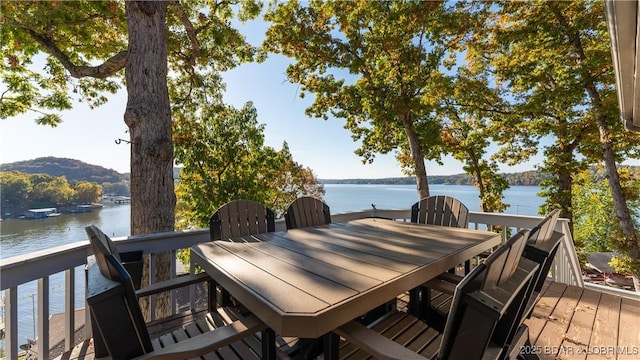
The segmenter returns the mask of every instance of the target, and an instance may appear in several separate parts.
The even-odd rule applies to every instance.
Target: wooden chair
[[[274,212],[263,205],[254,201],[248,200],[236,200],[225,204],[218,208],[214,214],[210,217],[210,237],[212,241],[234,237],[275,231],[275,221]]]
[[[291,203],[284,215],[287,229],[292,229],[305,227],[322,225],[331,223],[331,219],[329,206],[321,200],[307,196],[298,198]]]
[[[223,358],[225,352],[233,354],[232,346],[248,354],[254,354],[253,358],[260,358],[249,344],[240,341],[252,336],[257,332],[266,330],[266,326],[254,316],[242,317],[232,313],[232,318],[223,316],[222,313],[210,313],[205,317],[182,328],[170,330],[152,340],[138,304],[138,297],[134,290],[130,275],[114,255],[107,255],[105,259],[109,268],[108,276],[102,274],[96,258],[92,256],[88,261],[87,275],[88,279],[87,301],[93,322],[94,332],[94,339],[99,338],[106,348],[111,359],[185,359],[212,353]]]
[[[234,237],[271,232],[275,231],[275,219],[274,212],[262,204],[249,200],[234,200],[219,207],[210,218],[210,237],[211,241],[218,240],[225,240]],[[219,294],[219,306],[234,306],[242,309],[242,313],[246,311],[241,304],[236,303],[224,289],[220,288],[215,291]]]
[[[411,209],[411,222],[443,226],[464,228],[468,228],[468,208],[462,202],[455,198],[443,195],[436,195],[422,199],[414,204]],[[470,272],[471,261],[466,261],[464,265],[465,269],[465,274]],[[455,268],[448,271],[455,272]]]
[[[108,278],[116,277],[119,274],[113,273],[113,268],[108,265],[107,256],[111,255],[122,263],[122,259],[113,241],[96,226],[92,225],[85,228],[90,241],[90,246],[94,254],[96,261],[101,273]],[[144,289],[138,291],[141,295],[137,296],[147,296],[150,291],[155,293],[160,292],[155,289],[161,288],[165,291],[212,280],[205,272],[199,274],[191,274],[182,276],[160,283],[154,284]]]
[[[525,297],[534,275],[537,265],[521,257],[528,232],[521,231],[500,247],[483,263],[473,269],[455,288],[452,306],[443,331],[437,330],[410,314],[395,312],[386,315],[381,319],[366,327],[355,321],[350,322],[334,331],[347,340],[339,348],[340,358],[355,356],[360,357],[359,352],[364,352],[376,358],[385,359],[461,359],[504,358],[512,336],[520,325],[519,321],[508,321],[509,315],[519,310],[526,301]]]
[[[542,287],[549,271],[563,235],[554,231],[561,210],[554,210],[538,223],[529,233],[523,253],[523,257],[538,264],[538,268],[533,277],[532,284],[527,291],[526,297],[529,301],[517,312],[512,314],[513,317],[528,318],[539,298]],[[455,286],[464,278],[460,276],[448,273],[444,273],[423,285],[428,290],[422,289],[422,295],[429,299],[429,306],[422,315],[428,323],[438,329],[442,328],[449,310]],[[528,336],[519,333],[516,337],[523,341],[528,342]]]
[[[262,330],[264,339],[273,339],[272,332],[255,315],[243,316],[231,309],[216,309],[199,318],[190,314],[145,323],[138,301],[140,297],[150,295],[207,280],[212,281],[206,274],[190,275],[156,284],[135,292],[131,277],[120,261],[117,250],[112,240],[95,226],[86,227],[95,256],[89,256],[87,268],[87,302],[92,319],[96,357],[109,355],[113,359],[183,359],[213,353],[220,358],[234,358],[238,352],[247,358],[275,358],[275,343],[261,342],[253,335]],[[149,332],[152,328],[159,333],[152,339]],[[187,325],[183,327],[184,319],[192,319]],[[214,304],[216,299],[210,299],[209,304]]]
[[[411,222],[443,226],[464,228],[468,228],[468,209],[462,202],[455,198],[444,195],[436,195],[424,198],[414,204],[411,208]],[[427,295],[421,294],[424,292],[428,293],[424,286],[410,290],[410,295],[411,300],[410,303],[415,303],[417,299]],[[471,269],[471,261],[467,260],[464,264],[465,274],[469,273]],[[416,314],[418,310],[412,307],[409,311]],[[449,270],[449,273],[455,273],[455,268]]]
[[[550,213],[531,230],[524,252],[524,256],[532,260],[537,262],[540,266],[537,276],[534,280],[534,290],[539,294],[544,282],[547,277],[563,236],[562,234],[554,231],[560,214],[560,209],[556,209]]]
[[[528,301],[516,316],[523,320],[530,317],[536,304],[540,299],[540,294],[544,283],[547,277],[556,254],[560,246],[561,241],[564,235],[558,232],[554,231],[561,210],[556,209],[549,214],[531,230],[523,256],[539,265],[538,269],[534,276],[532,283],[527,295]],[[522,327],[519,332],[514,337],[512,347],[520,349],[524,347],[531,348],[531,344],[526,327]],[[527,354],[526,358],[536,358]]]
[[[441,195],[437,195],[424,198],[414,204],[411,208],[411,222],[435,225],[464,228],[468,228],[468,208],[461,202],[453,197]]]

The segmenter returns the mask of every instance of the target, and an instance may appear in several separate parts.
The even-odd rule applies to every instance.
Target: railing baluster
[[[38,326],[37,351],[38,359],[42,359],[47,360],[49,357],[49,336],[50,332],[49,325],[49,277],[48,276],[38,279],[38,317],[37,322]]]
[[[191,285],[189,288],[189,298],[190,308],[193,309],[195,308],[195,299],[196,291],[195,286],[197,285]],[[191,274],[195,274],[195,263],[190,261],[189,268],[189,273]]]
[[[177,311],[177,297],[178,289],[174,289],[173,291],[170,291],[170,295],[169,293],[170,299],[169,299],[171,306],[171,315],[175,315]],[[171,251],[170,274],[171,278],[175,278],[177,276],[176,263],[176,252],[177,251],[173,250]]]
[[[70,268],[65,273],[65,295],[66,293],[65,302],[65,351],[69,351],[72,349],[75,342],[75,268]]]
[[[150,284],[153,284],[155,279],[156,269],[156,258],[155,254],[150,254],[149,269],[149,275],[150,273],[149,280]],[[150,320],[155,320],[156,318],[156,295],[151,295],[150,297],[149,295],[150,316]]]

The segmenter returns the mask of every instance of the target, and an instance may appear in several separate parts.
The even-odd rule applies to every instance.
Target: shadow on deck
[[[536,305],[531,318],[526,321],[533,346],[522,350],[526,352],[533,352],[539,355],[541,359],[590,359],[594,358],[613,359],[640,359],[640,301],[630,299],[555,282],[546,282],[540,300]],[[77,345],[72,352],[63,355],[57,359],[94,359],[93,347],[90,340]],[[400,310],[406,311],[407,295],[400,297],[398,303]],[[280,345],[286,346],[283,340]]]

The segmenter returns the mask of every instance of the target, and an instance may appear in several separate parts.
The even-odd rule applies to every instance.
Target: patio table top
[[[401,222],[376,218],[369,218],[340,223],[253,235],[196,245],[191,250],[192,261],[196,262],[221,286],[278,334],[306,338],[318,338],[347,322],[393,299],[398,295],[501,243],[500,235],[492,232]]]

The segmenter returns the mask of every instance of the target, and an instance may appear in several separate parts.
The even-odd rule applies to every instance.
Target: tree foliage
[[[520,159],[532,153],[541,137],[552,136],[555,142],[545,150],[545,160],[543,169],[555,176],[542,184],[547,188],[543,195],[547,196],[546,209],[561,207],[563,217],[572,218],[572,176],[590,164],[603,163],[607,176],[616,216],[627,244],[627,255],[633,258],[640,258],[640,246],[636,229],[629,210],[617,166],[622,159],[639,156],[640,135],[624,131],[619,120],[610,56],[611,52],[602,3],[598,1],[574,1],[568,2],[541,1],[532,3],[512,2],[483,2],[478,13],[486,20],[476,39],[469,43],[469,55],[475,70],[489,72],[494,75],[497,83],[506,87],[512,95],[514,116],[506,116],[498,120],[499,138],[503,146],[504,159]],[[640,292],[640,266],[633,272]]]
[[[453,157],[463,163],[463,170],[471,176],[473,184],[478,188],[481,207],[484,212],[502,212],[509,206],[501,201],[504,197],[503,193],[509,186],[509,182],[505,176],[499,173],[498,163],[486,154],[495,130],[491,127],[491,120],[504,114],[505,105],[498,89],[492,89],[487,78],[481,74],[473,74],[465,67],[460,67],[455,75],[450,77],[449,90],[442,100],[443,106],[438,115],[443,125],[442,139],[447,153],[451,153]]]
[[[35,122],[55,126],[63,120],[55,111],[70,110],[76,102],[83,102],[92,107],[98,106],[107,101],[107,95],[112,94],[119,88],[126,55],[126,37],[127,31],[123,6],[115,1],[25,1],[21,2],[2,2],[0,6],[3,25],[0,31],[2,58],[0,65],[0,76],[7,87],[0,99],[0,118],[6,118],[29,112],[36,114]],[[102,66],[92,66],[98,62],[106,61]]]
[[[0,203],[3,213],[10,213],[29,208],[29,195],[33,189],[33,183],[30,176],[26,174],[14,171],[0,171],[0,183],[2,184],[0,187]]]
[[[76,183],[74,188],[76,192],[76,196],[75,197],[79,203],[83,204],[87,204],[101,201],[102,197],[102,186],[94,183],[84,181]]]
[[[575,230],[573,234],[577,250],[583,252],[593,252],[616,251],[615,268],[622,273],[633,273],[639,266],[640,259],[629,257],[629,243],[624,240],[624,236],[620,224],[616,219],[613,201],[610,188],[604,172],[601,167],[595,171],[584,171],[577,174],[573,189]],[[629,208],[637,226],[640,226],[640,173],[630,171],[629,167],[622,167],[619,171]]]
[[[343,119],[354,140],[360,141],[360,148],[355,151],[366,162],[373,161],[376,153],[387,153],[396,150],[398,160],[408,173],[416,175],[420,197],[428,196],[427,174],[424,159],[439,159],[442,152],[440,136],[441,125],[435,118],[434,113],[440,104],[444,67],[451,59],[446,55],[455,48],[460,35],[456,31],[464,20],[452,9],[439,2],[413,1],[311,1],[302,5],[295,0],[273,5],[264,18],[272,22],[264,44],[268,50],[296,59],[287,69],[288,80],[302,85],[301,97],[309,93],[314,95],[314,102],[306,111],[308,115],[326,118],[330,115]]]
[[[177,215],[179,228],[197,228],[208,227],[209,218],[219,206],[236,199],[246,199],[265,204],[281,216],[289,203],[299,196],[306,195],[322,196],[325,192],[310,169],[302,167],[293,160],[286,143],[280,151],[264,145],[264,125],[258,123],[256,110],[250,102],[240,109],[236,109],[230,106],[221,105],[202,108],[200,116],[175,117],[174,132],[176,148],[176,161],[183,166],[180,172],[180,181],[177,187],[178,202]]]

